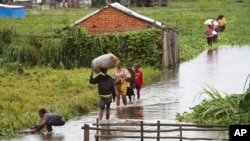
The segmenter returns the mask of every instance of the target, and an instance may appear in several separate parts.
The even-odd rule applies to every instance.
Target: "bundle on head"
[[[91,69],[96,73],[100,73],[100,69],[103,68],[110,69],[115,67],[118,62],[118,58],[113,54],[111,53],[107,53],[109,54],[105,54],[98,57],[93,60],[91,64]]]

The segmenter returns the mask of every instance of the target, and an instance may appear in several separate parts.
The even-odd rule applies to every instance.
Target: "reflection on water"
[[[243,89],[246,78],[250,72],[250,47],[222,47],[217,50],[209,50],[202,53],[196,58],[187,62],[180,64],[179,67],[172,69],[174,70],[164,72],[157,83],[142,88],[141,95],[141,99],[135,101],[125,107],[124,106],[118,107],[113,103],[111,105],[111,122],[122,122],[130,120],[142,120],[155,121],[160,120],[161,122],[172,123],[179,123],[175,119],[177,113],[182,113],[189,110],[192,106],[200,103],[207,96],[197,96],[203,89],[207,85],[212,86],[220,92],[226,92],[229,94],[238,94],[243,92]],[[40,135],[26,135],[20,138],[15,139],[11,139],[11,141],[28,141],[26,140],[35,141],[78,141],[83,140],[83,130],[80,128],[85,124],[90,124],[95,123],[98,115],[98,111],[96,111],[83,116],[78,120],[73,120],[67,121],[63,127],[54,127],[54,133],[51,137],[45,138]],[[218,134],[203,132],[202,135],[213,137],[228,136],[218,131]],[[94,137],[95,131],[90,131],[91,139],[89,140],[95,140]],[[122,133],[111,132],[103,132],[103,134],[120,134]],[[197,136],[197,133],[189,133],[188,136]],[[118,140],[123,141],[123,139],[104,139],[114,141]],[[3,141],[9,141],[8,139]]]
[[[141,106],[136,105],[134,106],[124,107],[120,107],[116,108],[116,112],[117,118],[122,119],[143,119],[143,107]]]
[[[30,134],[26,133],[27,134],[22,134],[20,138],[12,139],[8,139],[10,140],[17,141],[21,140],[22,141],[34,141],[32,140],[37,141],[64,141],[64,134],[60,133],[52,133],[54,134],[47,133],[43,133],[39,134],[41,133]]]
[[[42,134],[40,135],[41,139],[40,137],[41,141],[49,141],[47,140],[53,141],[51,140],[56,141],[60,141],[64,140],[64,135],[60,134]]]
[[[100,135],[106,135],[108,137],[103,137],[102,136],[101,140],[107,140],[107,141],[112,139],[109,137],[108,136],[114,135],[115,134],[107,129],[110,129],[110,126],[103,126],[100,128],[106,129],[108,130],[102,130],[100,131]]]
[[[218,54],[218,50],[217,49],[215,50],[207,50],[207,64],[213,64],[215,60],[216,62],[218,59],[217,60]]]
[[[168,72],[164,72],[161,76],[161,81],[163,81],[164,82],[172,85],[173,84],[173,85],[178,83],[178,79],[179,67],[174,67],[176,68],[171,68],[173,69],[166,71]],[[174,82],[172,81],[176,82],[177,83],[172,83]],[[169,82],[171,83],[168,83]]]

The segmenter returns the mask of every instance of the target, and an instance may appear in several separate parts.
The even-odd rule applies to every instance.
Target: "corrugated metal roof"
[[[158,28],[164,28],[165,26],[164,24],[158,21],[152,19],[148,17],[142,15],[124,6],[117,2],[110,4],[104,7],[103,9],[104,9],[110,7],[110,6],[116,9],[129,15],[142,20]],[[98,10],[93,12],[89,14],[84,17],[83,17],[70,25],[71,26],[72,26],[76,25],[92,16],[101,11],[102,9],[100,9]]]
[[[0,7],[7,8],[24,8],[24,6],[10,5],[0,4]]]

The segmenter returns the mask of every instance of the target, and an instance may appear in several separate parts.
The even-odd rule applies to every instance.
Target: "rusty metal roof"
[[[78,24],[83,21],[94,15],[99,12],[103,9],[110,7],[112,7],[122,12],[131,16],[139,19],[144,21],[150,25],[151,25],[157,28],[164,28],[165,26],[164,24],[160,22],[150,18],[142,15],[124,6],[117,2],[110,4],[101,9],[100,9],[89,14],[83,17],[70,25],[71,27]]]

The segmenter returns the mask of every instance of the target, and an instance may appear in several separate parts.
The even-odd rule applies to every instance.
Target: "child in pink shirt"
[[[204,33],[205,34],[207,38],[207,42],[209,46],[212,46],[213,40],[213,32],[214,30],[212,26],[210,25],[208,25],[208,26]]]

